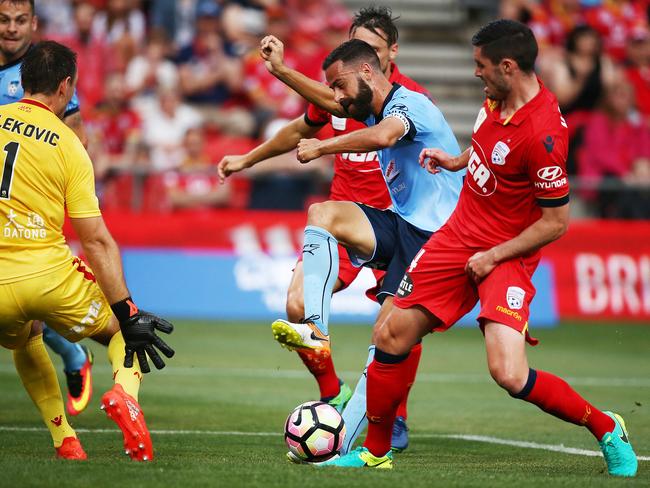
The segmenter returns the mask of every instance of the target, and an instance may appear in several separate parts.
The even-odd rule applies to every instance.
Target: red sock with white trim
[[[526,386],[519,394],[513,396],[534,404],[544,411],[560,419],[577,425],[584,426],[600,441],[606,432],[612,432],[614,428],[614,421],[608,416],[585,400],[564,380],[552,374],[542,371],[537,371],[531,368]]]

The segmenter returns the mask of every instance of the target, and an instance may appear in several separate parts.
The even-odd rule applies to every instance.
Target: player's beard
[[[489,84],[485,79],[483,80],[487,88],[486,95],[488,99],[496,101],[501,101],[505,99],[510,92],[511,88],[507,81],[500,72],[496,71],[494,78],[490,80]]]
[[[356,97],[349,99],[349,101],[344,100],[341,104],[345,112],[352,118],[358,121],[364,121],[369,117],[372,112],[372,106],[373,92],[369,85],[362,79],[358,75],[357,79],[358,85],[358,93]]]

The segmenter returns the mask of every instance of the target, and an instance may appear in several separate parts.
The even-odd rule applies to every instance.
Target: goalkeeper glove
[[[138,309],[130,297],[129,297],[110,306],[119,322],[122,334],[125,341],[125,352],[124,367],[129,368],[133,366],[133,355],[136,354],[142,373],[149,373],[150,369],[147,359],[147,354],[158,370],[164,368],[165,363],[153,346],[157,348],[168,358],[173,357],[175,351],[156,335],[155,330],[170,334],[173,330],[173,325],[169,322],[150,313]]]

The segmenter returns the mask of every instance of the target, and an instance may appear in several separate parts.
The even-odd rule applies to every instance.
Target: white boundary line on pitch
[[[557,445],[504,439],[488,436],[457,434],[410,434],[414,438],[433,438],[452,439],[503,445],[517,447],[550,451],[592,457],[602,457],[602,453],[598,451],[567,447],[561,444]],[[156,435],[198,435],[221,436],[242,436],[281,437],[281,433],[273,432],[257,432],[223,431],[185,430],[151,430],[150,433]],[[22,427],[0,426],[0,432],[46,432],[46,428],[34,427]],[[117,433],[120,431],[113,429],[75,429],[80,433]],[[638,461],[650,461],[650,456],[637,456]]]
[[[280,369],[205,367],[172,366],[157,373],[166,376],[201,376],[243,378],[290,379],[300,379],[311,378],[310,373],[305,370]],[[650,388],[650,378],[644,377],[630,377],[626,378],[614,377],[576,377],[566,376],[565,380],[574,386]],[[477,373],[418,373],[417,378],[417,383],[450,383],[473,384],[490,384],[494,382],[487,372],[485,374]],[[15,374],[14,364],[0,364],[0,374]],[[93,370],[101,374],[111,374],[111,368],[107,365],[94,365]],[[339,374],[349,380],[359,378],[360,372],[350,371],[344,371]]]

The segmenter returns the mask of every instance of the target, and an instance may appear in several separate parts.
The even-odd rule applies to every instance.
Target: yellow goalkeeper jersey
[[[35,100],[24,99],[19,102],[0,107],[0,284],[9,283],[41,275],[71,263],[73,258],[62,232],[65,212],[72,218],[92,217],[101,215],[95,191],[93,167],[87,152],[75,134],[45,105]]]

